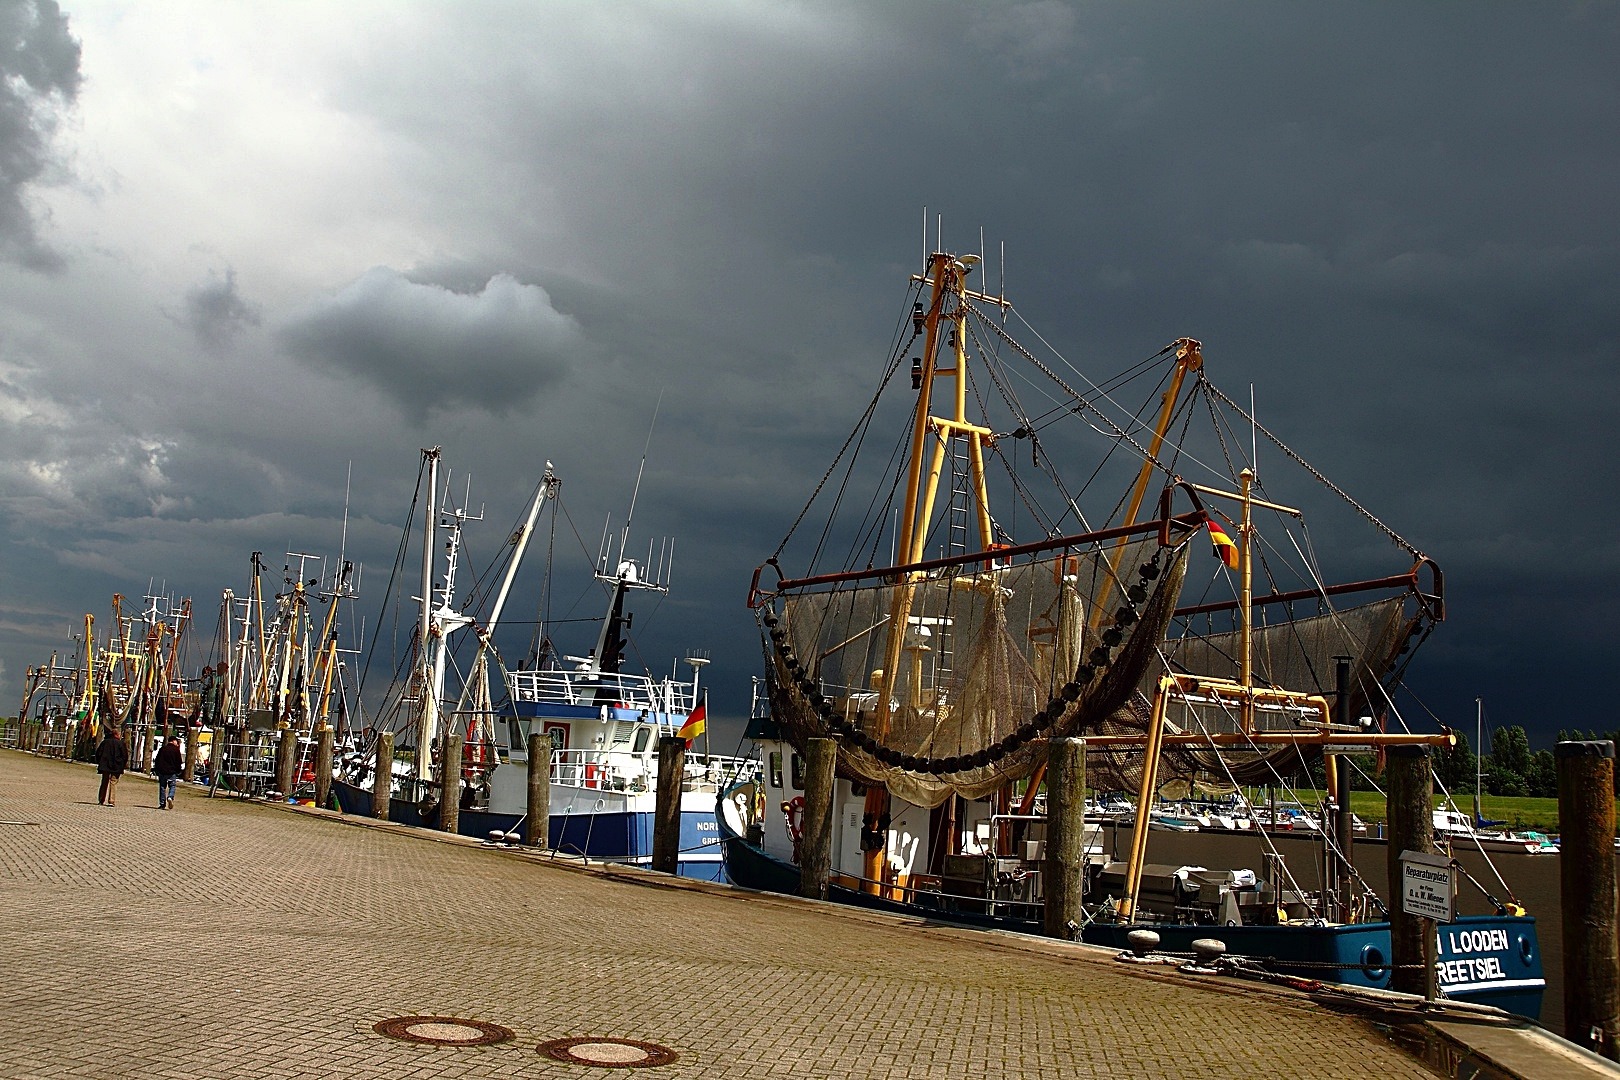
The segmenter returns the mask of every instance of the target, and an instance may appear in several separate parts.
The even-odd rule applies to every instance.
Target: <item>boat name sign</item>
[[[1447,857],[1408,850],[1399,854],[1402,870],[1402,910],[1407,913],[1433,919],[1439,922],[1452,922],[1455,909],[1455,880],[1450,861]]]

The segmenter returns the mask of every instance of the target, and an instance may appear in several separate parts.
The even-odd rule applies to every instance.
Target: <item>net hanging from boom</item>
[[[1125,706],[1149,667],[1157,667],[1157,649],[1173,614],[1185,572],[1186,544],[1165,550],[1154,537],[1109,547],[1049,550],[1018,562],[987,551],[983,560],[928,573],[876,575],[822,589],[811,587],[781,597],[772,667],[774,712],[789,740],[802,750],[807,737],[840,735],[839,772],[848,779],[884,785],[895,795],[918,806],[936,806],[952,793],[976,799],[1032,772],[1044,756],[1044,737],[1079,733]],[[1117,553],[1119,583],[1110,567]],[[1107,615],[1093,617],[1099,603]]]

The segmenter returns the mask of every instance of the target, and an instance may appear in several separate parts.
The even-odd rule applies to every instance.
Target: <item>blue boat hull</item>
[[[548,847],[561,853],[604,861],[650,865],[652,849],[653,813],[630,811],[550,816]],[[686,810],[682,814],[678,876],[711,881],[726,881],[719,845],[714,841],[713,815]],[[521,831],[523,816],[461,809],[457,829],[461,835],[485,840],[494,830],[504,833]],[[335,779],[332,787],[343,813],[370,817],[372,791]],[[437,814],[424,814],[416,804],[397,799],[390,801],[389,820],[395,824],[434,829],[438,828]]]
[[[1160,934],[1160,951],[1191,954],[1194,939],[1215,938],[1225,943],[1228,953],[1262,960],[1267,970],[1304,979],[1378,989],[1389,988],[1390,927],[1387,922],[1340,925],[1225,926],[1165,924],[1091,924],[1081,933],[1084,942],[1125,951],[1129,931],[1147,928]],[[1438,927],[1441,988],[1448,998],[1494,1007],[1538,1020],[1545,986],[1533,917],[1522,916],[1466,916]],[[893,900],[830,884],[828,899],[856,906],[961,925],[1041,934],[1038,920],[948,908],[946,897],[931,905]],[[799,868],[762,850],[722,826],[722,839],[730,881],[744,887],[791,894],[798,892]]]

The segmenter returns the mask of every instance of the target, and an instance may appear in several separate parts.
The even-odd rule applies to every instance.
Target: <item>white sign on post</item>
[[[1399,855],[1402,869],[1402,909],[1405,913],[1425,917],[1441,922],[1453,922],[1455,898],[1455,881],[1450,858],[1407,850]]]

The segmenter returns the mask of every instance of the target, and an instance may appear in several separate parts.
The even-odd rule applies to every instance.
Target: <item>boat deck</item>
[[[630,1044],[654,1044],[676,1055],[663,1069],[682,1076],[995,1077],[1154,1076],[1433,1077],[1425,1063],[1363,1017],[1331,1011],[1297,993],[1120,964],[1102,949],[921,925],[917,921],[621,869],[587,868],[321,810],[219,798],[183,786],[172,812],[156,810],[152,781],[131,773],[119,785],[117,807],[97,806],[93,768],[4,750],[0,755],[0,899],[9,915],[0,929],[0,967],[18,973],[0,1051],[1,1076],[340,1077],[583,1075],[537,1050],[557,1039],[596,1039],[572,1052],[595,1060],[654,1053]],[[1505,1077],[1614,1075],[1514,1027],[1488,1026]],[[431,1016],[478,1022],[511,1037],[489,1045],[431,1046],[378,1033],[389,1019]],[[459,1038],[485,1028],[447,1023],[406,1033]]]

